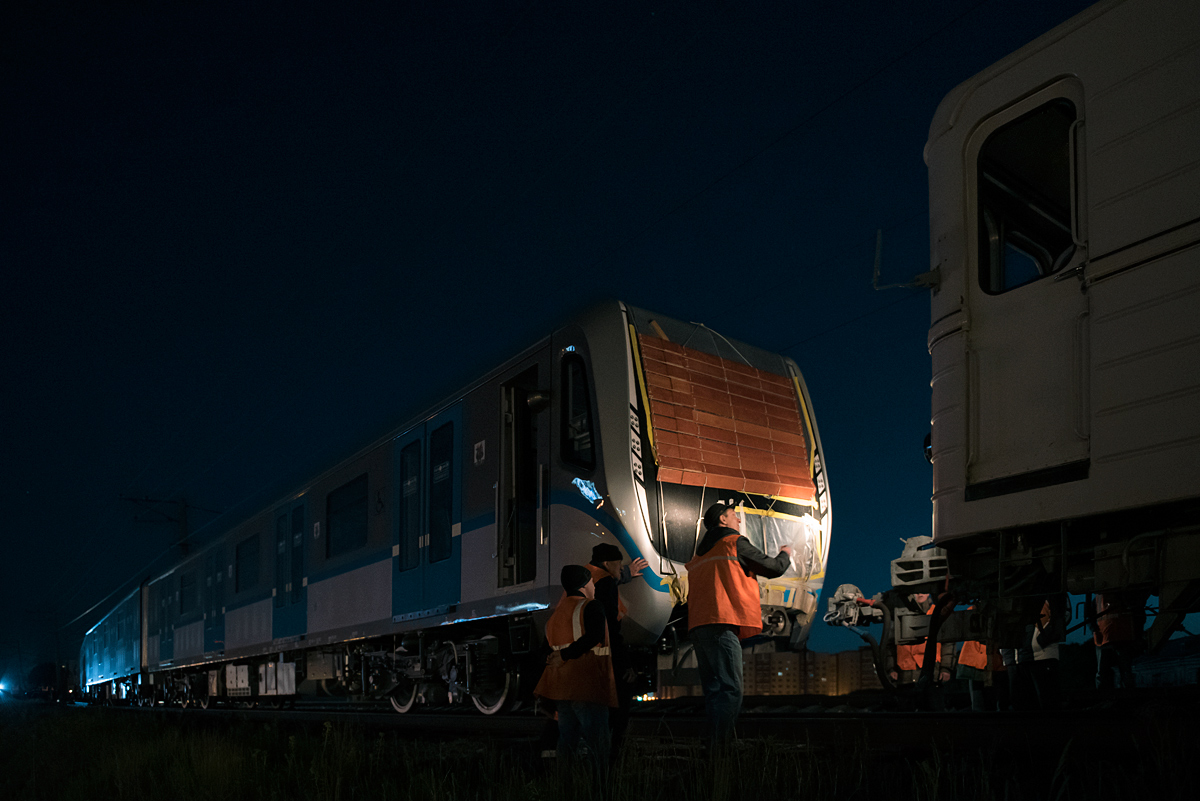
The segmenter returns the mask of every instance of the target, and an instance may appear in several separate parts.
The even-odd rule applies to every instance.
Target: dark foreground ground
[[[541,756],[541,746],[529,737],[431,739],[351,724],[314,723],[193,715],[132,714],[121,710],[0,703],[0,799],[88,799],[500,799],[586,799],[603,797],[586,770],[562,770]],[[695,738],[632,737],[612,772],[607,797],[615,799],[753,799],[760,801],[787,799],[1155,799],[1195,799],[1200,768],[1200,725],[1191,706],[1159,701],[1122,713],[1129,723],[1098,739],[1085,730],[1076,738],[1047,737],[1035,721],[1002,741],[910,742],[893,732],[896,748],[881,747],[869,721],[858,720],[836,739],[798,731],[794,737],[744,738],[734,750],[715,761],[706,759]]]

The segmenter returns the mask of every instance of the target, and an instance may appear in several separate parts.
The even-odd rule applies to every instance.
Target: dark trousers
[[[732,740],[736,721],[741,709],[743,693],[743,669],[741,644],[732,626],[718,625],[697,626],[688,633],[693,643],[705,701],[709,745],[716,748]]]
[[[607,772],[611,740],[608,721],[609,707],[602,704],[577,701],[557,701],[559,736],[557,754],[562,761],[580,756],[580,744],[585,744],[595,761],[596,769],[602,774]]]

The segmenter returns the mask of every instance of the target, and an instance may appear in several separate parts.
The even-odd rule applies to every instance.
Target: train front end
[[[816,615],[830,544],[831,510],[821,447],[806,388],[797,365],[788,358],[728,339],[700,324],[685,323],[622,304],[619,318],[598,311],[583,324],[589,330],[604,446],[605,501],[612,502],[613,534],[632,559],[642,555],[649,563],[643,579],[621,587],[630,611],[622,629],[630,643],[647,645],[659,639],[687,593],[686,567],[704,533],[700,520],[706,507],[720,501],[737,507],[745,537],[772,557],[784,544],[793,547],[792,566],[778,579],[759,579],[764,634],[786,649],[801,647]]]

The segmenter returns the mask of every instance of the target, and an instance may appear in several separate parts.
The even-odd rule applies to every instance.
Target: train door
[[[301,636],[305,631],[307,622],[307,607],[306,588],[304,584],[304,550],[305,504],[302,499],[285,505],[275,512],[275,580],[272,621],[272,638],[276,639]]]
[[[540,577],[543,583],[547,583],[549,528],[548,504],[550,428],[549,401],[550,364],[548,349],[512,369],[500,385],[500,453],[497,489],[497,586],[501,588],[529,584]]]
[[[223,546],[217,544],[209,553],[205,560],[204,573],[205,640],[204,647],[205,652],[224,650],[224,609],[225,563]]]
[[[179,579],[177,575],[171,574],[157,582],[159,593],[159,619],[160,629],[159,652],[159,663],[172,661],[174,657],[173,646],[173,635],[175,627],[175,611],[178,607],[178,589]]]
[[[1087,255],[1081,228],[1082,189],[1077,183],[1083,105],[1081,88],[1073,79],[1057,83],[982,121],[967,143],[967,181],[974,208],[968,210],[974,224],[973,270],[968,270],[966,292],[969,320],[967,339],[969,432],[967,501],[1085,478],[1089,449],[1087,413],[1087,298],[1080,279]]]
[[[461,584],[461,498],[462,459],[461,406],[455,406],[400,437],[396,443],[394,472],[398,484],[396,541],[392,544],[396,568],[393,589],[393,614],[399,616],[435,614],[458,602]]]

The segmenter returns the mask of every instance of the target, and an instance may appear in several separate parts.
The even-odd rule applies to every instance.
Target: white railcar
[[[1200,4],[1192,0],[1110,0],[1090,8],[960,85],[942,101],[932,122],[925,157],[929,169],[933,290],[928,345],[932,361],[933,536],[950,555],[950,573],[969,582],[961,594],[995,600],[1002,621],[1029,614],[1048,593],[1123,591],[1135,596],[1159,595],[1162,608],[1151,631],[1151,643],[1163,640],[1200,595],[1200,44]]]

